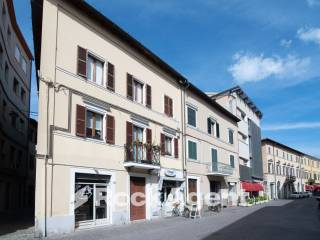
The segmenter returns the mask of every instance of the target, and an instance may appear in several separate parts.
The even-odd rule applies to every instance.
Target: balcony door
[[[143,128],[137,126],[133,126],[133,155],[134,161],[141,161],[143,158]]]

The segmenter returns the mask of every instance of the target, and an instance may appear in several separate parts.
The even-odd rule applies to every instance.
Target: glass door
[[[143,128],[142,128],[135,126],[133,128],[133,153],[134,161],[136,162],[140,162],[143,158]]]
[[[108,184],[92,183],[75,183],[75,217],[76,227],[90,226],[106,224],[108,223],[109,216],[108,205]]]

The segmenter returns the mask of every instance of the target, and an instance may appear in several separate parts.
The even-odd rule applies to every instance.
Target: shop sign
[[[165,176],[170,177],[176,177],[176,171],[175,170],[167,169],[165,172]]]

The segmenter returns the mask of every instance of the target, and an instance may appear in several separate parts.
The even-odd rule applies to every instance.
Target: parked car
[[[306,198],[310,197],[310,196],[308,192],[302,192],[300,193],[301,197]]]
[[[290,198],[294,199],[298,199],[302,197],[302,195],[301,194],[297,192],[293,192],[292,194],[291,192]]]

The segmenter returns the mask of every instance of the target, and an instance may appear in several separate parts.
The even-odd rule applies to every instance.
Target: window
[[[268,153],[271,154],[271,147],[268,147]]]
[[[271,174],[273,173],[273,167],[272,160],[269,160],[268,165],[268,173]]]
[[[208,119],[207,117],[207,130],[208,134],[215,136],[216,136],[215,123],[216,123],[214,119],[213,121],[213,119],[209,117]]]
[[[88,55],[87,71],[88,75],[87,73],[88,80],[96,83],[100,85],[103,85],[103,67],[104,63],[101,61],[95,58],[91,55]]]
[[[7,62],[5,65],[5,76],[4,74],[5,78],[5,81],[8,82],[9,78],[8,80],[9,76],[9,68]]]
[[[29,168],[30,170],[34,170],[35,156],[34,155],[30,155],[29,158]]]
[[[172,138],[167,136],[165,136],[165,154],[171,156],[172,156]]]
[[[8,45],[10,45],[11,37],[11,31],[9,26],[8,25],[7,33],[7,37]]]
[[[3,60],[4,56],[2,47],[0,44],[0,68],[2,68]]]
[[[276,151],[276,155],[279,156],[279,153],[277,149]]]
[[[16,78],[14,78],[13,87],[13,91],[17,96],[18,92],[18,89],[19,83]]]
[[[6,156],[5,153],[5,142],[2,138],[0,141],[0,153],[1,161],[5,161]]]
[[[164,98],[164,112],[168,117],[172,117],[173,115],[173,102],[171,98],[165,95]]]
[[[10,148],[10,154],[9,158],[10,158],[9,162],[14,165],[15,159],[15,149],[12,145]]]
[[[102,139],[102,124],[103,116],[94,112],[90,111],[87,111],[86,116],[86,136],[89,138],[98,139]]]
[[[133,81],[133,100],[136,102],[143,104],[143,84],[135,79]]]
[[[230,129],[228,131],[229,135],[229,139],[228,139],[230,144],[233,144],[234,142],[233,135],[234,131]]]
[[[16,61],[20,64],[21,54],[21,52],[18,46],[16,44],[15,51],[15,57]]]
[[[187,112],[188,120],[187,118],[188,122],[188,125],[195,127],[196,127],[196,111],[195,109],[188,106],[187,108]]]
[[[11,113],[11,126],[16,129],[17,129],[17,117],[16,113]]]
[[[7,108],[7,104],[5,100],[2,101],[2,106],[3,116],[2,114],[4,120],[5,119],[6,119]]]
[[[21,96],[20,97],[22,102],[25,103],[26,101],[26,92],[22,87],[21,89]]]
[[[197,160],[197,143],[189,140],[188,143],[188,158],[193,160]]]
[[[23,132],[25,127],[25,123],[23,119],[20,118],[19,123],[19,129],[22,133]]]
[[[230,166],[233,168],[235,168],[235,159],[234,155],[230,155]]]
[[[19,168],[21,166],[22,160],[22,151],[20,150],[19,149],[18,153],[16,166],[14,167]]]
[[[23,73],[27,73],[27,63],[25,59],[25,58],[22,57],[21,62],[21,64],[22,70],[25,72]]]

